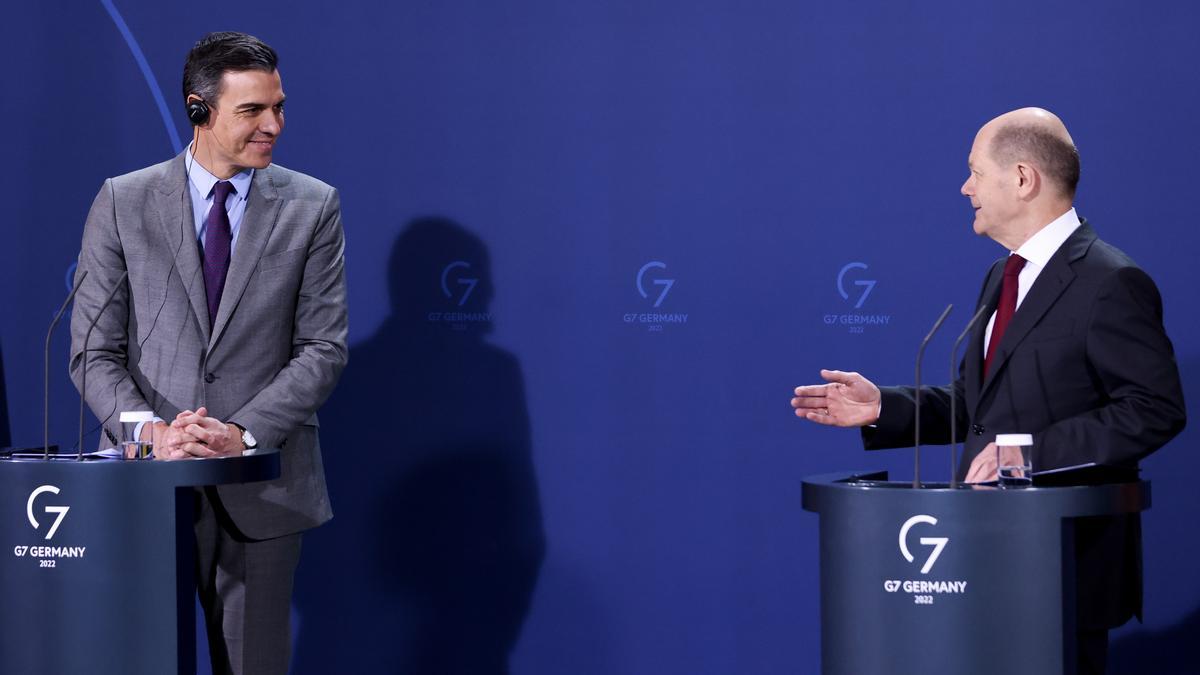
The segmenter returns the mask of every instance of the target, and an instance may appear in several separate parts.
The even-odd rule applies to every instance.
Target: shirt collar
[[[213,175],[199,163],[195,161],[189,145],[185,160],[190,182],[197,191],[205,200],[211,196],[215,184],[221,180]],[[237,197],[246,198],[254,173],[254,169],[248,167],[227,180],[233,184]]]
[[[1023,245],[1013,252],[1027,261],[1036,265],[1040,268],[1045,266],[1053,255],[1080,225],[1075,209],[1071,208],[1065,213],[1054,220],[1029,238]]]

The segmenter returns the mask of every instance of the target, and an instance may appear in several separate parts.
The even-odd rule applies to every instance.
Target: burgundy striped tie
[[[1018,275],[1027,261],[1015,253],[1010,255],[1005,264],[999,302],[984,364],[984,378],[988,375],[997,347],[1003,336],[1016,310],[1018,291]]]

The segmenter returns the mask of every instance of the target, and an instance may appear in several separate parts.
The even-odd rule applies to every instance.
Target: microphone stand
[[[83,461],[84,403],[86,399],[86,382],[89,357],[88,348],[90,337],[99,319],[115,297],[116,292],[121,288],[128,275],[127,269],[115,283],[112,289],[91,322],[85,335],[83,346],[83,359],[80,390],[79,425],[79,442],[77,454],[77,461]]]
[[[958,350],[961,344],[987,310],[987,306],[985,303],[975,314],[953,344],[950,361],[951,405],[950,411],[951,439],[951,474],[950,489],[958,488],[957,473],[957,452],[956,401],[957,397],[954,387],[956,376],[955,372]]]
[[[954,306],[950,304],[946,308],[921,343],[917,354],[915,370],[915,383],[916,387],[915,404],[915,441],[914,445],[915,457],[913,488],[920,488],[920,410],[921,388],[921,367],[924,351],[933,336],[942,325]]]
[[[44,350],[44,435],[43,460],[49,460],[48,422],[49,418],[49,354],[52,334],[66,309],[75,296],[88,274],[88,270],[84,270],[74,284],[69,294],[54,316],[47,332]]]

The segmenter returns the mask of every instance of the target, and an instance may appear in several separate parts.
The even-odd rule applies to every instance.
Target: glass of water
[[[1020,488],[1032,486],[1032,448],[1033,442],[1031,434],[1001,434],[996,436],[998,477],[998,485],[1003,488]]]
[[[122,429],[121,452],[121,458],[131,460],[147,459],[152,457],[153,449],[151,440],[143,441],[134,434],[138,430],[138,426],[152,423],[154,416],[151,411],[124,411],[120,413],[119,420]]]

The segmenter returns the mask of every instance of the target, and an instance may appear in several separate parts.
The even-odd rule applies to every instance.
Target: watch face
[[[244,430],[242,437],[243,445],[248,449],[257,447],[257,442],[253,435],[247,430]]]

